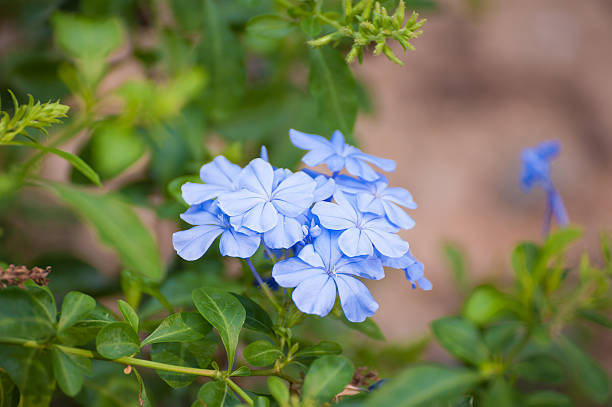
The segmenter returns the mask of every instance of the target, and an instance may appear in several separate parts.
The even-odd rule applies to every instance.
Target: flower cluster
[[[522,188],[527,191],[531,189],[535,186],[541,187],[547,194],[547,207],[544,225],[544,234],[547,235],[550,228],[551,218],[554,217],[560,226],[565,226],[570,222],[561,196],[555,187],[552,180],[550,168],[550,161],[560,154],[561,148],[560,143],[555,140],[543,142],[533,148],[528,148],[524,149],[521,156],[522,162],[520,181]]]
[[[346,143],[342,134],[337,130],[330,139],[290,129],[290,139],[296,147],[309,151],[301,161],[310,166],[326,164],[332,174],[328,175],[307,169],[296,172],[274,167],[269,163],[267,151],[262,147],[261,158],[255,158],[244,169],[220,156],[202,167],[200,175],[204,184],[187,183],[182,186],[183,199],[192,206],[180,217],[195,227],[173,234],[174,248],[183,259],[192,260],[200,258],[220,235],[219,248],[222,255],[248,259],[262,246],[269,255],[278,249],[284,249],[284,258],[273,265],[272,278],[282,287],[293,288],[292,298],[301,312],[323,316],[330,312],[338,294],[343,311],[349,321],[360,322],[375,313],[378,307],[367,288],[357,277],[374,280],[384,278],[383,266],[403,269],[413,288],[431,290],[431,283],[424,277],[422,264],[412,256],[407,243],[396,232],[414,227],[414,221],[401,207],[415,210],[416,204],[407,190],[389,186],[387,179],[372,168],[371,164],[385,171],[394,171],[396,162],[366,154]],[[349,175],[339,174],[344,169]]]

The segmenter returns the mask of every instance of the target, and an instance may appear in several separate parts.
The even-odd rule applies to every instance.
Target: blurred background
[[[435,288],[429,292],[412,290],[400,271],[389,271],[387,279],[369,285],[381,307],[375,317],[390,342],[417,340],[426,334],[429,321],[457,310],[462,296],[451,277],[443,245],[450,243],[464,252],[469,275],[476,282],[510,280],[509,253],[518,240],[540,240],[546,198],[541,190],[524,193],[518,185],[520,150],[548,139],[560,139],[564,150],[553,166],[553,177],[564,198],[572,223],[584,226],[586,236],[573,251],[572,264],[585,249],[597,259],[599,234],[612,226],[612,114],[612,47],[612,3],[608,0],[577,1],[573,0],[419,0],[406,3],[427,18],[423,37],[415,41],[416,51],[405,54],[394,48],[405,64],[402,68],[381,57],[366,57],[363,65],[351,65],[359,83],[359,117],[353,134],[363,151],[398,161],[397,171],[389,176],[391,183],[409,189],[420,207],[411,213],[417,226],[403,234]],[[307,72],[299,56],[305,46],[298,38],[243,38],[244,55],[234,56],[232,37],[224,37],[226,66],[216,67],[206,56],[216,50],[202,46],[194,55],[189,44],[197,41],[197,31],[208,24],[193,20],[187,1],[33,1],[0,0],[0,88],[3,106],[11,105],[6,89],[12,89],[22,102],[28,93],[41,100],[59,99],[72,106],[71,119],[96,122],[60,147],[79,154],[103,175],[105,191],[116,190],[140,207],[139,214],[155,232],[165,261],[176,262],[169,235],[177,229],[177,209],[167,185],[180,176],[196,173],[201,164],[220,152],[242,163],[257,154],[260,143],[269,145],[271,160],[285,166],[296,165],[302,152],[288,145],[288,127],[329,135],[332,129],[321,123],[304,90]],[[72,219],[61,206],[41,209],[54,198],[34,189],[15,196],[3,189],[0,239],[2,260],[25,264],[53,265],[58,279],[79,283],[100,294],[121,268],[112,251],[100,244],[91,229]],[[57,35],[73,36],[65,22],[51,18],[56,12],[81,14],[94,18],[118,17],[123,23],[123,39],[110,51],[101,75],[87,82],[86,70]],[[270,2],[241,0],[220,4],[218,13],[235,33],[253,15],[265,12]],[[48,179],[86,183],[63,160],[49,156],[43,163],[41,174]],[[227,95],[222,85],[247,81],[239,95]],[[13,156],[0,150],[0,169],[7,171]],[[246,77],[233,77],[232,68],[245,65]],[[216,106],[198,98],[212,95],[222,97]],[[612,354],[600,354],[604,364],[612,367]],[[62,267],[81,270],[82,274],[62,273]],[[94,104],[85,97],[93,92],[101,101]],[[59,262],[58,252],[71,254]],[[108,161],[109,143],[115,150]],[[601,346],[612,338],[597,339]],[[441,357],[434,348],[430,355]]]

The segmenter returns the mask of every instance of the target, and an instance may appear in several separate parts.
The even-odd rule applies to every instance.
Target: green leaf
[[[487,390],[484,393],[482,397],[481,404],[484,407],[513,407],[517,405],[516,403],[512,388],[509,383],[500,377],[494,380]]]
[[[472,322],[479,325],[483,325],[490,322],[502,312],[506,310],[510,307],[509,301],[507,297],[494,287],[490,286],[483,286],[477,288],[470,296],[465,303],[463,307],[463,315]]]
[[[569,398],[563,394],[557,392],[551,391],[543,391],[531,394],[524,397],[523,401],[522,406],[527,407],[571,407],[574,405]]]
[[[444,253],[456,284],[461,293],[465,295],[471,290],[471,283],[468,274],[463,253],[454,245],[448,243],[444,245]]]
[[[437,402],[442,402],[459,396],[469,391],[481,381],[481,376],[473,370],[452,368],[438,365],[425,365],[407,369],[376,391],[365,403],[365,407],[373,407],[386,406],[403,407],[430,406]]]
[[[524,330],[522,324],[517,322],[504,322],[488,327],[484,332],[484,341],[492,353],[499,353],[503,354],[511,349],[519,340],[522,333],[524,336]]]
[[[34,303],[38,305],[45,312],[48,319],[54,323],[56,322],[57,318],[57,309],[55,301],[53,294],[48,287],[44,286],[40,286],[36,285],[33,281],[26,281],[24,284],[27,288],[28,293],[31,297]]]
[[[224,382],[218,381],[210,381],[202,386],[198,392],[197,399],[192,405],[192,407],[199,407],[203,406],[210,407],[232,407],[241,405],[241,403],[228,386]]]
[[[340,355],[327,355],[319,358],[312,363],[304,380],[302,391],[303,398],[315,400],[319,402],[324,402],[330,400],[343,390],[346,385],[351,382],[354,373],[354,369],[350,361],[346,358]]]
[[[51,355],[54,374],[59,386],[66,395],[73,397],[81,390],[83,383],[83,374],[89,370],[91,370],[91,362],[89,359],[65,353],[57,347],[53,347],[51,350]]]
[[[238,294],[232,293],[240,302],[246,311],[246,317],[244,325],[245,328],[257,331],[266,334],[271,337],[274,338],[273,324],[269,314],[258,304],[249,298]]]
[[[565,377],[565,369],[552,355],[542,354],[535,354],[510,366],[509,370],[520,378],[524,380],[536,383],[545,383],[558,384],[564,381]]]
[[[22,347],[3,344],[0,348],[0,367],[6,371],[20,391],[21,397],[20,407],[45,407],[49,405],[55,384],[49,353],[40,349]]]
[[[31,142],[11,141],[9,142],[2,142],[0,145],[4,145],[21,146],[34,148],[45,152],[54,154],[66,160],[76,169],[96,185],[101,186],[100,176],[84,161],[81,158],[74,154],[54,148],[48,147],[36,142]]]
[[[124,322],[116,322],[106,325],[101,329],[96,338],[96,350],[104,357],[110,359],[116,359],[125,356],[130,356],[137,352],[140,348],[140,342],[139,338],[130,325]]]
[[[268,387],[272,395],[279,405],[283,406],[289,402],[290,395],[289,390],[282,379],[271,375],[268,379]]]
[[[122,300],[118,300],[118,307],[123,317],[125,322],[129,323],[129,325],[133,328],[134,332],[138,333],[139,322],[139,318],[135,310],[126,302]],[[145,344],[143,340],[143,347]]]
[[[30,292],[31,287],[26,290],[18,287],[8,287],[0,290],[0,338],[12,338],[38,340],[45,341],[52,337],[55,333],[55,319],[48,307]],[[41,290],[35,292],[41,294]]]
[[[582,230],[578,228],[563,228],[557,230],[550,235],[542,247],[543,256],[541,257],[548,258],[563,253],[568,246],[582,236]]]
[[[244,65],[244,58],[240,42],[230,30],[229,23],[219,11],[217,4],[214,0],[205,0],[203,23],[203,34],[199,46],[198,54],[201,63],[210,76],[210,85],[204,93],[203,98],[206,102],[205,109],[212,119],[217,121],[226,119],[231,112],[238,104],[244,92],[246,73]]]
[[[358,103],[356,82],[341,53],[330,47],[310,49],[310,59],[309,90],[317,102],[319,117],[333,130],[339,129],[350,141],[356,119]]]
[[[386,340],[382,332],[374,320],[368,317],[362,322],[356,323],[348,321],[343,315],[340,319],[344,324],[350,328],[358,331],[373,339],[380,340]]]
[[[598,403],[603,403],[610,397],[610,387],[609,378],[605,371],[589,356],[567,338],[563,337],[558,342],[559,349],[561,353],[560,358],[565,361],[569,372],[576,383],[590,399]]]
[[[90,142],[86,148],[90,152],[92,165],[99,173],[103,179],[109,179],[120,174],[138,160],[145,153],[145,145],[144,141],[131,127],[123,123],[108,122],[94,129]]]
[[[299,360],[300,359],[316,358],[321,356],[328,355],[338,354],[342,353],[342,347],[338,343],[329,341],[322,341],[315,345],[305,348],[301,350],[296,354],[294,358]]]
[[[83,317],[75,324],[71,327],[64,330],[58,333],[58,336],[62,343],[71,346],[77,346],[86,344],[96,337],[101,328],[116,321],[111,312],[106,308],[97,303],[95,309],[87,315]]]
[[[270,407],[270,400],[266,397],[262,396],[258,396],[254,399],[254,403],[253,406],[256,407]]]
[[[62,305],[61,313],[58,325],[58,331],[61,332],[72,326],[82,318],[89,314],[95,309],[96,305],[95,299],[88,295],[76,291],[72,291],[65,295]]]
[[[60,47],[70,56],[76,59],[77,65],[88,83],[93,84],[99,80],[105,68],[105,58],[122,44],[125,35],[120,20],[116,18],[108,19],[92,19],[82,16],[57,13],[52,18],[55,40]]]
[[[244,308],[238,300],[232,294],[216,289],[203,287],[193,291],[192,295],[194,304],[200,313],[210,324],[216,328],[220,335],[225,347],[228,359],[228,366],[233,366],[235,352],[238,342],[238,337],[246,317],[246,313]]]
[[[0,369],[0,407],[17,407],[19,402],[19,392],[16,386],[13,382],[9,375],[4,371]]]
[[[321,31],[321,26],[318,19],[314,16],[309,17],[305,17],[301,19],[300,24],[301,29],[307,36],[310,39],[318,35]]]
[[[201,339],[211,331],[212,327],[201,315],[196,312],[180,312],[182,313],[173,314],[164,319],[156,329],[146,338],[142,342],[142,346],[149,344],[167,342],[189,342]]]
[[[253,37],[264,39],[272,39],[277,40],[286,37],[289,33],[295,29],[295,28],[290,21],[278,15],[265,14],[256,16],[250,19],[247,24],[246,29],[247,34]]]
[[[158,248],[151,234],[143,224],[131,207],[120,199],[110,194],[102,195],[96,195],[81,189],[66,185],[54,184],[50,187],[61,198],[75,208],[78,213],[93,224],[101,240],[116,251],[125,266],[146,277],[159,282],[165,274]]]
[[[260,340],[250,344],[244,349],[243,354],[244,357],[248,363],[254,366],[262,367],[270,365],[283,356],[283,353],[273,344],[265,340]]]
[[[464,319],[456,317],[446,317],[432,322],[432,329],[436,337],[442,346],[452,355],[476,365],[487,360],[489,356],[488,350],[478,329],[471,323]]]
[[[609,329],[612,329],[612,319],[603,314],[591,309],[583,309],[578,312],[578,315],[583,318]]]
[[[151,348],[151,359],[156,362],[186,367],[207,368],[211,361],[217,348],[217,337],[211,334],[202,340],[190,342],[158,343],[154,343]],[[169,385],[174,388],[179,388],[187,386],[195,380],[197,376],[179,373],[156,370],[156,373]]]

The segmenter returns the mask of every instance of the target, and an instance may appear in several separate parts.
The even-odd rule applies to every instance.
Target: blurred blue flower
[[[400,228],[407,229],[414,227],[415,223],[413,219],[403,210],[398,205],[411,209],[416,209],[417,205],[414,201],[411,194],[405,188],[393,187],[389,187],[388,181],[384,175],[379,174],[379,178],[373,181],[368,181],[356,179],[342,174],[335,179],[339,189],[346,193],[355,195],[358,209],[363,212],[372,213],[386,216],[389,221]]]
[[[373,164],[385,171],[393,171],[396,165],[394,161],[373,156],[362,152],[355,147],[345,143],[344,137],[340,131],[336,130],[333,134],[330,141],[318,135],[308,134],[292,129],[289,132],[292,143],[297,147],[309,151],[302,159],[305,164],[311,166],[316,166],[325,163],[332,172],[336,173],[340,171],[344,168],[351,174],[370,181],[377,179],[378,175],[367,163]]]
[[[377,280],[384,277],[384,271],[379,259],[371,257],[357,257],[349,258],[343,255],[338,249],[339,232],[324,230],[312,244],[306,245],[297,256],[276,263],[273,268],[272,276],[281,287],[296,287],[291,296],[299,310],[305,313],[326,316],[334,306],[337,290],[342,308],[348,320],[354,322],[361,322],[376,312],[378,306],[365,285],[355,277],[360,277]]]
[[[260,158],[255,158],[242,171],[238,180],[239,190],[223,194],[218,198],[219,204],[224,213],[230,216],[230,221],[237,230],[245,228],[262,233],[272,230],[279,222],[283,223],[287,218],[295,218],[307,210],[313,202],[313,193],[317,185],[309,176],[302,172],[292,173],[288,170],[281,169],[275,171],[270,164]],[[292,229],[283,224],[280,233]]]
[[[521,153],[522,164],[520,180],[522,188],[526,190],[531,189],[534,185],[538,185],[545,189],[548,189],[553,187],[550,171],[550,161],[554,158],[559,155],[561,148],[560,143],[556,140],[542,142],[534,148],[525,148]]]
[[[409,245],[395,233],[400,229],[393,225],[383,216],[367,213],[361,213],[357,207],[354,197],[344,194],[339,190],[334,195],[335,203],[327,202],[317,202],[312,209],[312,213],[317,216],[322,226],[328,229],[342,231],[338,241],[340,249],[344,254],[350,257],[365,255],[373,255],[375,249],[385,256],[394,257],[400,257],[408,251]]]
[[[524,149],[521,155],[522,165],[520,179],[520,183],[522,188],[527,191],[536,186],[543,188],[547,195],[547,208],[545,217],[543,231],[546,236],[550,228],[551,218],[554,217],[560,226],[565,226],[570,222],[561,196],[554,186],[551,175],[550,166],[550,161],[557,156],[558,156],[561,150],[561,145],[557,140],[543,142],[533,148],[528,148]]]
[[[200,171],[200,177],[205,184],[187,182],[182,187],[182,197],[188,204],[192,205],[199,204],[219,196],[224,193],[238,190],[238,179],[242,169],[237,165],[232,163],[223,156],[217,156],[213,161],[204,165]]]
[[[172,235],[173,246],[179,256],[186,260],[195,260],[203,256],[217,237],[221,235],[219,243],[219,249],[222,255],[234,257],[247,258],[253,255],[260,245],[260,235],[254,232],[246,231],[246,233],[236,231],[231,225],[227,216],[221,212],[216,201],[209,201],[193,206],[180,216],[187,223],[196,226],[187,230],[176,232]]]

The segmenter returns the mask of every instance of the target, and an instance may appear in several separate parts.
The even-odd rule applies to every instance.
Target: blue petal
[[[325,163],[333,157],[338,157],[331,149],[318,149],[312,150],[305,154],[302,160],[305,164],[313,167],[321,164]]]
[[[414,201],[410,192],[403,188],[395,187],[389,187],[391,188],[386,188],[382,194],[382,198],[385,200],[390,201],[405,207],[409,209],[416,209],[417,205]]]
[[[295,288],[292,294],[292,298],[298,309],[304,313],[325,316],[332,310],[336,297],[336,285],[333,279],[325,273],[321,273],[303,281]]]
[[[229,189],[235,189],[240,174],[242,170],[238,165],[232,163],[223,156],[217,156],[212,162],[204,165],[200,171],[200,176],[203,181],[208,184],[213,184],[226,187]]]
[[[251,234],[249,235],[237,232],[231,229],[226,229],[222,234],[220,239],[219,246],[220,253],[225,256],[244,258],[249,258],[256,252],[259,247],[261,238],[259,234]]]
[[[384,201],[383,202],[384,211],[389,221],[395,225],[403,229],[411,229],[415,224],[414,220],[402,209],[398,206],[393,203]]]
[[[268,152],[266,147],[263,144],[261,147],[260,154],[260,158],[267,162],[269,162]]]
[[[338,241],[341,232],[332,231],[325,229],[321,229],[321,233],[315,240],[313,244],[315,251],[322,259],[326,269],[332,269],[342,256],[339,248]]]
[[[305,155],[302,159],[304,163],[310,166],[315,166],[322,163],[330,156],[335,154],[331,144],[328,140],[318,135],[303,133],[293,129],[290,129],[289,133],[292,143],[298,148],[311,151]]]
[[[242,226],[250,229],[256,232],[263,233],[269,231],[277,225],[279,219],[279,215],[273,204],[270,202],[264,202],[258,204],[246,212],[242,221]]]
[[[218,203],[223,212],[230,216],[238,216],[244,214],[259,205],[261,205],[266,202],[265,198],[256,192],[253,192],[242,188],[241,190],[224,194],[218,198]]]
[[[341,304],[346,317],[350,322],[362,322],[368,317],[372,316],[378,310],[379,306],[373,298],[366,286],[358,280],[352,277],[344,275],[336,275],[336,282]]]
[[[264,242],[267,247],[274,249],[286,248],[290,248],[303,239],[305,236],[304,232],[302,228],[303,224],[296,219],[279,214],[277,225],[263,234]]]
[[[315,250],[313,244],[305,245],[299,253],[298,257],[304,262],[314,267],[324,269],[325,266],[321,257]]]
[[[407,253],[402,256],[398,257],[391,257],[385,256],[377,252],[376,255],[381,259],[383,266],[388,267],[399,269],[403,269],[408,267],[412,265],[417,262],[417,261],[409,250]]]
[[[346,160],[345,158],[339,155],[333,155],[328,157],[325,161],[330,171],[335,172],[333,173],[338,172],[342,170],[345,166]]]
[[[405,269],[405,274],[407,279],[413,283],[413,288],[415,283],[418,283],[420,288],[427,291],[432,289],[432,285],[430,281],[424,277],[424,265],[417,261],[412,265]]]
[[[549,204],[553,215],[560,226],[566,226],[569,222],[569,218],[562,199],[561,196],[557,190],[553,188],[548,193]]]
[[[356,199],[357,205],[360,211],[368,213],[373,213],[379,215],[383,215],[385,212],[382,200],[378,198],[374,195],[369,192],[361,192],[356,195]]]
[[[354,227],[344,231],[340,236],[338,240],[338,245],[341,251],[347,256],[352,257],[366,255],[374,255],[373,246],[368,234],[363,230]]]
[[[313,198],[314,202],[323,201],[331,197],[334,193],[336,189],[336,184],[334,179],[319,175],[314,179],[317,186],[316,187],[313,194]]]
[[[330,141],[334,149],[337,154],[342,154],[344,151],[346,145],[344,137],[342,133],[338,130],[336,130],[332,135],[331,139]]]
[[[364,218],[362,222],[364,228],[369,229],[385,232],[393,233],[398,232],[400,228],[392,224],[388,221],[386,217],[379,216],[370,214],[364,214]]]
[[[294,257],[288,259],[279,261],[273,265],[272,276],[281,287],[295,287],[303,281],[317,275],[321,274],[327,276],[327,274],[324,269],[311,266],[298,258]]]
[[[279,185],[282,182],[293,174],[291,170],[283,168],[278,168],[274,170],[273,185],[272,190],[276,189]]]
[[[357,221],[357,213],[351,208],[342,207],[336,203],[324,202],[317,202],[312,209],[312,213],[316,215],[323,226],[329,229],[338,230],[343,230],[352,227],[354,227]]]
[[[409,244],[401,239],[397,234],[370,229],[363,230],[376,249],[385,256],[392,257],[399,257],[405,254],[409,249]]]
[[[371,279],[378,280],[384,278],[384,270],[381,261],[374,257],[370,257],[366,258],[362,257],[354,257],[350,258],[346,257],[342,257],[336,264],[334,268],[334,272],[344,274],[348,274]]]
[[[190,224],[195,225],[213,225],[222,226],[224,225],[218,214],[202,208],[202,205],[198,205],[190,208],[187,211],[180,215],[181,219]]]
[[[279,186],[273,191],[272,198],[272,202],[279,212],[291,217],[296,217],[306,210],[313,202],[313,194],[316,184],[312,178],[302,172],[297,172],[281,182]]]
[[[175,232],[172,237],[173,245],[179,256],[186,260],[195,260],[201,257],[208,249],[214,241],[225,229],[221,227],[212,225],[202,225],[183,231]]]
[[[359,179],[342,174],[335,178],[336,183],[339,189],[345,193],[354,194],[361,192],[374,192],[372,188],[373,184],[367,181]]]
[[[268,198],[271,196],[274,176],[274,170],[270,164],[260,158],[255,158],[245,167],[240,175],[239,183],[240,187],[258,194],[263,197]]]
[[[548,141],[544,141],[537,146],[535,148],[537,155],[543,159],[551,159],[559,155],[561,148],[561,143],[557,140],[552,140]]]
[[[394,171],[396,167],[395,161],[378,157],[368,154],[362,152],[358,152],[360,153],[354,154],[355,157],[367,162],[375,165],[381,169],[385,171],[390,172]]]
[[[368,181],[375,181],[378,177],[377,173],[366,163],[352,156],[348,156],[345,161],[346,170],[351,174],[362,178]]]
[[[208,200],[213,199],[224,193],[229,191],[229,187],[211,184],[203,184],[187,182],[181,186],[182,196],[185,201],[190,205],[194,205],[202,203]]]

